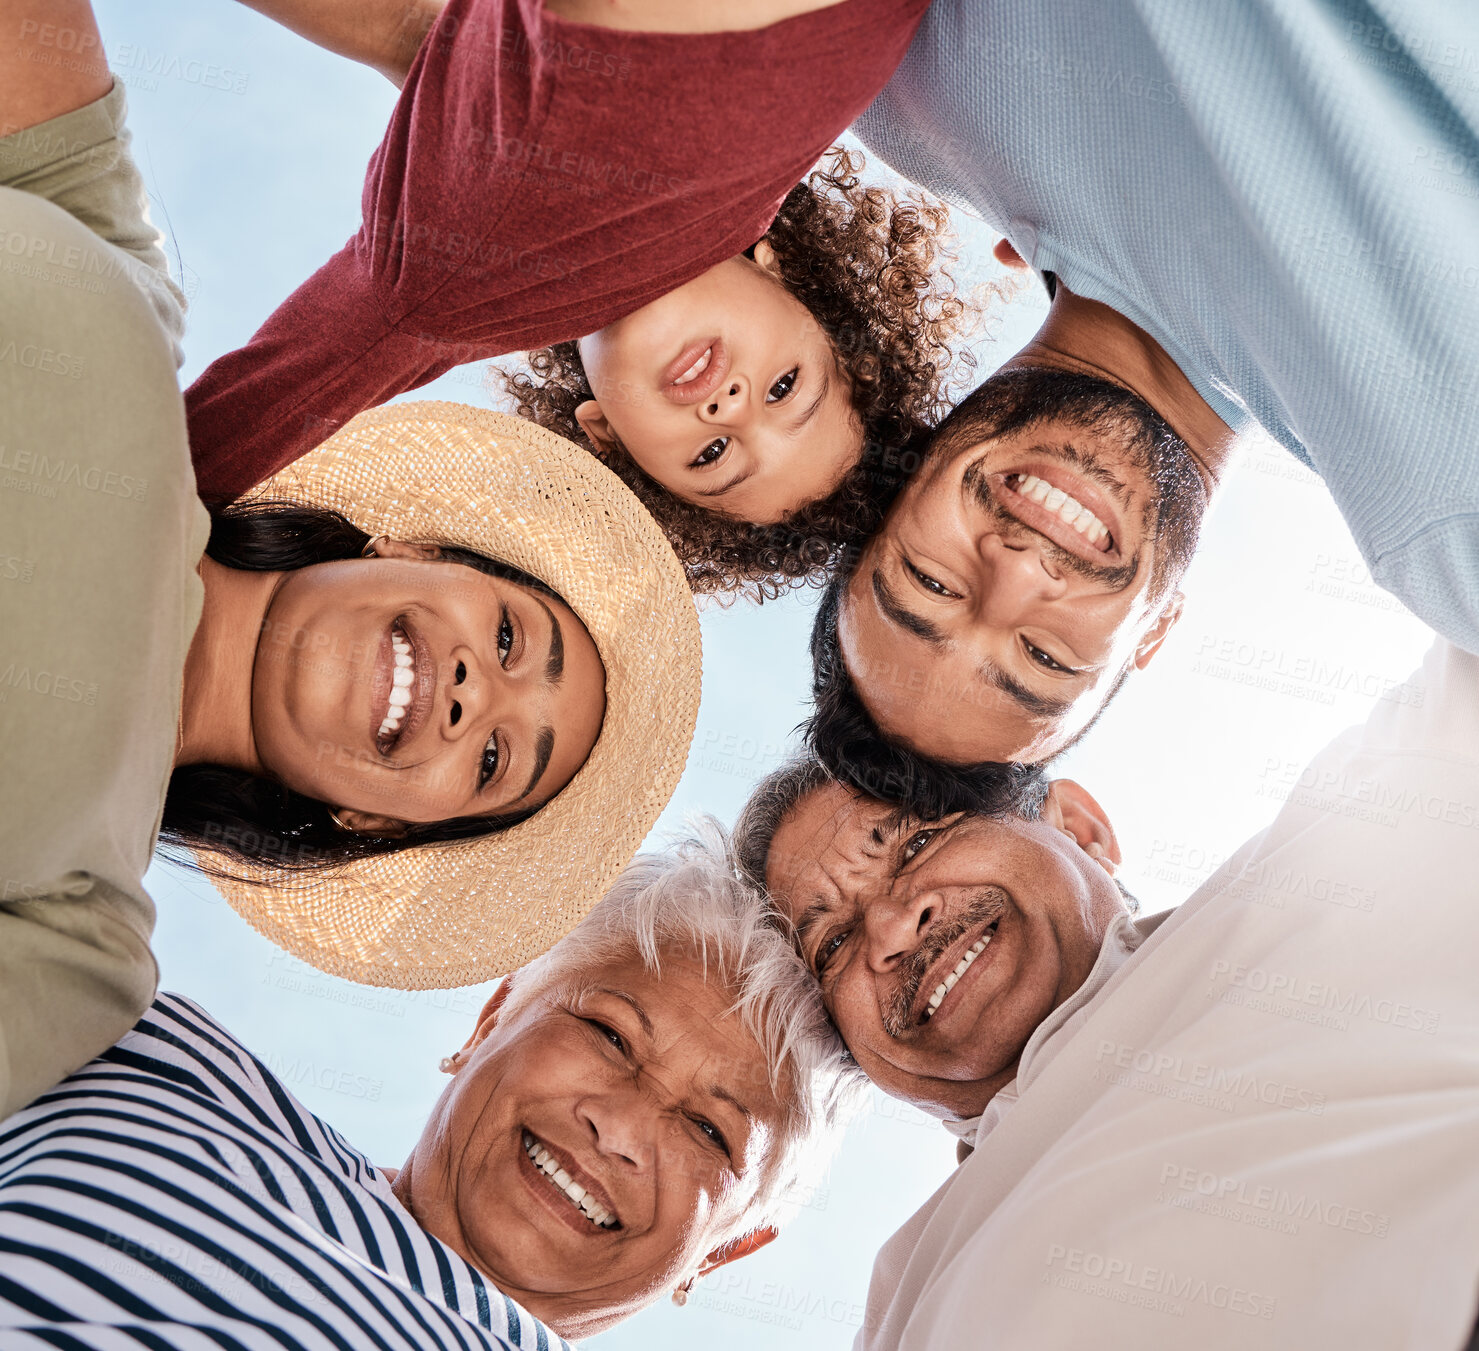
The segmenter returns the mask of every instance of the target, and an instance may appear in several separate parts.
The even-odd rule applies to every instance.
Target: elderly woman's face
[[[564,788],[588,756],[600,731],[605,705],[604,670],[594,642],[579,618],[559,600],[455,562],[439,561],[422,546],[391,544],[392,556],[323,564],[287,573],[271,598],[259,637],[252,677],[252,735],[264,769],[293,790],[364,818],[366,827],[499,814],[542,804]]]
[[[697,960],[665,952],[659,978],[636,957],[595,969],[568,998],[541,999],[486,1031],[439,1102],[396,1189],[420,1222],[565,1336],[588,1336],[647,1305],[693,1276],[708,1253],[752,1228],[745,1221],[786,1109],[773,1093],[762,1050],[729,1009],[734,991],[706,979]]]

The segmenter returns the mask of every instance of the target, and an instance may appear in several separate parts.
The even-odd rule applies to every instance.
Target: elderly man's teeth
[[[570,1176],[535,1138],[526,1129],[522,1134],[522,1142],[526,1153],[534,1164],[592,1223],[601,1228],[610,1229],[616,1227],[615,1217],[589,1195],[582,1186],[573,1180]]]
[[[953,970],[936,988],[930,998],[923,1020],[928,1020],[938,1008],[948,992],[952,989],[972,963],[989,944],[993,935],[989,930],[983,937],[971,946],[962,957]]]
[[[710,347],[703,353],[699,359],[674,381],[675,386],[690,382],[705,370],[710,362],[712,355],[712,348]]]
[[[1040,505],[1074,528],[1092,544],[1099,546],[1110,533],[1092,511],[1067,494],[1035,476],[1029,475],[1009,475],[1009,483],[1018,494]]]
[[[378,732],[380,738],[392,737],[399,729],[407,707],[411,702],[411,687],[414,682],[414,660],[411,645],[400,629],[393,627],[391,632],[394,663],[391,688],[387,710]]]

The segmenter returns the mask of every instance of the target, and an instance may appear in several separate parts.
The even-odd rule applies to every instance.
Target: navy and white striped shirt
[[[506,1297],[452,1250],[420,1228],[370,1161],[295,1100],[265,1066],[192,1002],[165,994],[119,1044],[0,1126],[0,1345],[50,1347],[310,1351],[399,1351],[404,1348],[468,1351],[569,1351],[568,1344]]]

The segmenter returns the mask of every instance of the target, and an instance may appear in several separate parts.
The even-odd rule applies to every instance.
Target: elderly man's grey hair
[[[732,1007],[764,1056],[764,1070],[778,1100],[790,1108],[769,1158],[762,1164],[759,1191],[741,1232],[789,1221],[823,1174],[866,1084],[822,1007],[818,986],[786,941],[768,922],[763,896],[736,874],[723,828],[707,816],[688,822],[692,835],[659,853],[638,855],[593,910],[565,939],[516,974],[501,1016],[507,1020],[534,1003],[570,997],[594,970],[638,955],[648,970],[659,974],[664,960],[679,956],[698,959],[707,978],[733,991]]]
[[[804,798],[833,780],[833,776],[815,757],[804,755],[787,762],[759,782],[742,810],[734,828],[733,849],[737,866],[745,879],[763,891],[767,888],[766,869],[775,834]]]
[[[820,761],[804,754],[784,764],[759,782],[741,812],[734,829],[732,845],[737,867],[750,883],[763,891],[767,889],[766,872],[775,835],[785,821],[806,797],[835,779]],[[1111,877],[1129,913],[1134,916],[1140,912],[1140,902],[1117,877]],[[1036,805],[1027,801],[1020,812],[1024,819],[1034,819]]]

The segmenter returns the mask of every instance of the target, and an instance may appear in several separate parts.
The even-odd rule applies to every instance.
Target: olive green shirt
[[[140,176],[128,154],[123,87],[89,106],[0,140],[0,756],[0,1118],[14,1111],[112,1044],[130,1028],[152,999],[158,973],[148,943],[155,913],[142,881],[151,858],[175,748],[184,661],[203,603],[196,568],[208,536],[208,518],[195,493],[177,373],[185,300],[170,280]]]

